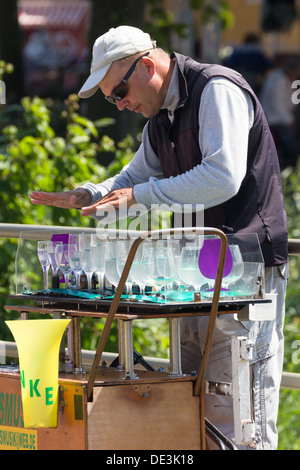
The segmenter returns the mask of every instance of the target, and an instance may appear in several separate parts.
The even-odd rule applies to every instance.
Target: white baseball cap
[[[91,96],[99,89],[98,84],[104,77],[113,62],[131,55],[148,50],[152,49],[156,47],[156,42],[151,40],[150,35],[137,28],[129,26],[120,26],[116,28],[112,28],[105,34],[97,38],[93,46],[92,59],[90,73],[90,75],[78,93],[80,98],[87,98]]]

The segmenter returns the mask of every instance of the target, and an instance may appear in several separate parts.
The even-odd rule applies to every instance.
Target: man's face
[[[162,80],[156,72],[156,68],[154,60],[148,56],[142,58],[138,62],[132,74],[126,84],[128,88],[128,92],[122,100],[115,102],[120,112],[126,108],[134,112],[142,114],[144,117],[149,118],[157,114],[163,104],[164,98],[162,95]],[[120,84],[134,60],[130,61],[118,61],[113,63],[104,78],[98,85],[105,96],[110,96],[115,88]]]

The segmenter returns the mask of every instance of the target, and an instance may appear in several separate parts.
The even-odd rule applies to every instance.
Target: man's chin
[[[145,111],[147,110],[141,111],[143,110],[139,111],[145,118],[149,119],[157,114],[158,110],[156,113],[154,110],[149,110]]]

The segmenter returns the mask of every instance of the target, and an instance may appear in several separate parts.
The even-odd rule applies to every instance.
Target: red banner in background
[[[89,47],[87,38],[90,24],[90,16],[91,6],[89,1],[58,2],[50,1],[21,1],[18,7],[18,19],[20,28],[24,35],[23,56],[26,93],[32,95],[36,94],[40,96],[64,97],[80,88],[83,78],[89,70]]]

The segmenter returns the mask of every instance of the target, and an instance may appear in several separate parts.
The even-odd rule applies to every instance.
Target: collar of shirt
[[[178,66],[176,62],[171,79],[165,99],[165,100],[162,106],[162,109],[167,109],[168,111],[169,118],[172,118],[174,112],[176,108],[180,98],[179,89],[178,70]]]

